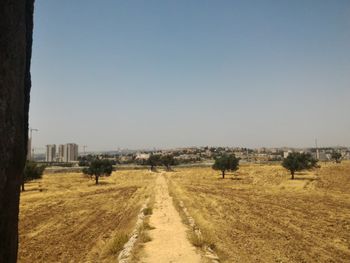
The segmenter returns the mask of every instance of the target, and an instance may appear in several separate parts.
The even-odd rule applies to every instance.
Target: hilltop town
[[[310,148],[292,148],[288,147],[274,148],[266,148],[264,147],[255,149],[238,147],[211,147],[207,146],[201,147],[189,147],[161,150],[133,150],[123,149],[115,151],[97,152],[80,152],[78,155],[78,145],[74,143],[67,144],[58,146],[58,151],[56,151],[56,145],[47,145],[45,156],[42,154],[37,154],[34,158],[38,161],[45,162],[49,164],[60,164],[67,163],[71,166],[82,164],[83,161],[92,157],[98,157],[101,159],[108,159],[119,165],[143,165],[147,161],[151,154],[156,154],[161,156],[168,155],[172,155],[179,165],[193,164],[211,164],[216,156],[224,154],[233,154],[240,159],[240,163],[259,163],[278,162],[287,157],[290,152],[300,152],[311,153],[313,157],[321,161],[330,161],[332,152],[339,152],[344,160],[350,160],[350,147],[332,147]]]

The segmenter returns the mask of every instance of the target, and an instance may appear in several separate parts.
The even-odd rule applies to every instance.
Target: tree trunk
[[[291,171],[291,175],[292,175],[291,179],[294,180],[294,176],[295,172],[293,171]]]
[[[226,178],[225,177],[225,171],[223,169],[222,174],[222,179]]]
[[[98,184],[99,176],[97,175],[95,175],[95,179],[96,185]]]
[[[0,262],[5,262],[9,263],[16,262],[17,258],[18,242],[18,227],[19,197],[27,151],[29,96],[31,84],[30,69],[32,42],[33,18],[34,0],[2,0],[0,6],[0,116],[0,231]]]
[[[22,180],[21,187],[22,192],[26,191],[25,190],[24,182]]]

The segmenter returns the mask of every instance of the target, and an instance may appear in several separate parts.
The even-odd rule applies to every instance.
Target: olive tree
[[[92,161],[91,162],[88,168],[83,169],[83,173],[95,177],[95,181],[97,185],[98,183],[99,177],[102,176],[108,176],[112,174],[113,168],[112,162],[106,159],[96,159]]]
[[[171,171],[171,166],[176,165],[177,163],[173,155],[169,154],[162,156],[160,160],[160,161],[165,167],[167,171]]]
[[[215,170],[220,170],[222,173],[222,177],[224,180],[225,176],[225,172],[228,171],[235,171],[239,169],[239,160],[241,160],[234,155],[235,154],[231,154],[229,155],[225,154],[221,156],[215,158],[215,161],[212,167]]]
[[[146,165],[149,165],[152,172],[153,171],[154,171],[156,166],[160,164],[161,164],[161,156],[158,154],[153,154],[152,152],[146,162]]]
[[[337,163],[341,163],[342,157],[341,153],[336,151],[333,151],[331,155],[331,159],[335,161]]]
[[[314,159],[310,153],[304,153],[295,152],[291,153],[283,160],[282,165],[285,168],[290,171],[291,175],[291,179],[294,179],[294,176],[295,172],[310,169],[317,167],[317,161],[315,158]]]

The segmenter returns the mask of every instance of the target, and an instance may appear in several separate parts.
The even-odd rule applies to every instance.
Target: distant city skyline
[[[319,146],[350,146],[350,51],[350,1],[344,1],[184,1],[102,1],[52,1],[36,0],[36,6],[32,66],[32,86],[30,112],[30,126],[40,130],[33,134],[32,147],[43,148],[47,145],[74,142],[80,146],[87,145],[86,151],[103,151],[121,148],[137,149],[168,148],[195,146],[231,146],[255,148],[264,147],[313,147],[317,137]]]

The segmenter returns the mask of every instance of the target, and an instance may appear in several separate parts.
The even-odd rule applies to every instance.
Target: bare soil
[[[136,261],[145,263],[180,262],[204,262],[201,256],[188,239],[187,230],[173,204],[172,195],[177,201],[181,199],[203,233],[204,241],[213,248],[220,258],[220,262],[294,262],[350,262],[350,161],[341,164],[323,163],[319,169],[296,174],[296,180],[290,180],[290,174],[279,165],[242,165],[238,171],[222,180],[220,173],[209,168],[177,168],[174,172],[151,173],[147,171],[135,170],[118,171],[108,178],[101,179],[101,184],[96,186],[93,181],[78,173],[45,175],[42,179],[26,184],[27,191],[21,194],[20,215],[20,239],[19,262],[117,262],[118,250],[135,226],[136,218],[141,206],[147,198],[156,195],[153,211],[148,222],[151,227],[148,231],[150,241],[138,246]]]
[[[220,179],[220,174],[208,168],[178,169],[177,172],[168,175],[171,183],[171,192],[179,199],[183,200],[186,206],[199,225],[205,232],[209,241],[215,246],[222,262],[350,262],[350,162],[344,162],[340,164],[322,164],[322,168],[297,174],[295,180],[290,180],[290,174],[278,165],[243,165],[238,172],[228,175],[226,179]]]
[[[154,177],[145,171],[123,171],[118,172],[107,178],[100,178],[100,185],[95,185],[94,181],[80,174],[56,174],[44,175],[43,179],[26,184],[26,191],[21,194],[20,213],[20,225],[19,262],[116,262],[117,255],[109,252],[114,250],[110,246],[111,241],[122,233],[128,234],[134,226],[138,212],[143,202],[151,192],[151,187]]]
[[[148,223],[155,229],[150,230],[151,241],[146,243],[141,254],[139,262],[146,263],[168,262],[177,263],[192,263],[201,262],[201,257],[197,252],[194,246],[189,241],[187,238],[187,228],[183,223],[179,215],[174,206],[172,199],[169,194],[167,183],[163,175],[164,174],[159,174],[156,180],[155,195],[155,202],[153,212]]]

